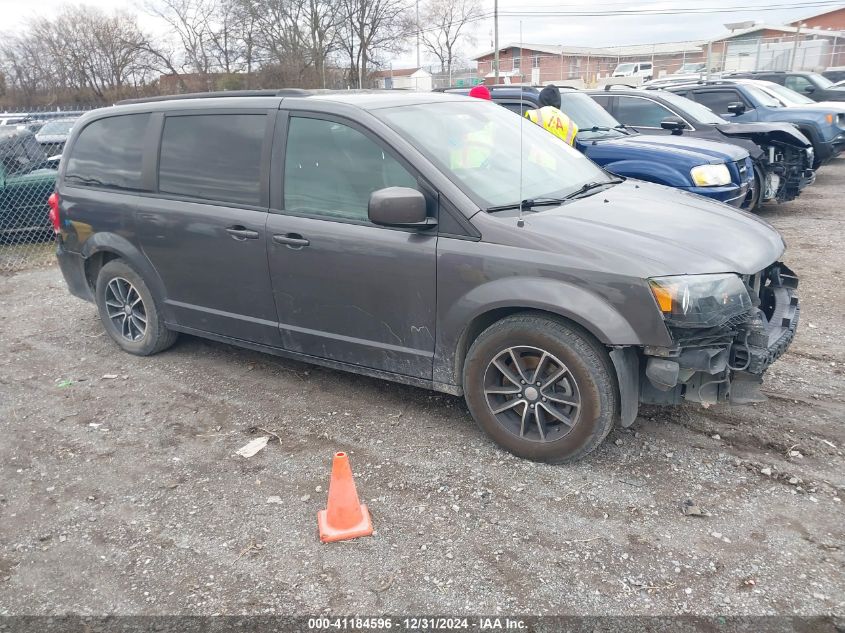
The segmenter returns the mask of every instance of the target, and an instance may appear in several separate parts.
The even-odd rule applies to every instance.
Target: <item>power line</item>
[[[727,7],[697,7],[681,9],[661,8],[650,9],[647,7],[636,9],[581,11],[537,10],[539,11],[507,10],[498,9],[498,18],[505,17],[538,18],[561,17],[624,17],[668,15],[726,14],[753,11],[771,11],[834,7],[838,8],[843,6],[842,0],[811,0],[802,2],[795,2],[787,4],[750,5]],[[399,38],[438,30],[440,27],[417,28],[398,34]],[[465,21],[468,23],[473,23],[489,19],[494,17],[494,11],[489,10]],[[575,5],[556,5],[560,6],[577,6]]]

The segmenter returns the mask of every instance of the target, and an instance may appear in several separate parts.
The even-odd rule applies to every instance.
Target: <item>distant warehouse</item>
[[[541,84],[551,82],[593,85],[610,76],[619,64],[645,62],[652,64],[653,78],[679,71],[684,64],[706,64],[709,50],[711,71],[763,70],[818,70],[845,65],[845,8],[814,14],[784,25],[759,24],[752,22],[727,25],[729,32],[714,39],[680,42],[607,47],[592,47],[523,43],[509,43],[499,48],[499,82]],[[475,57],[478,67],[478,76],[489,84],[495,83],[494,50],[488,50]]]

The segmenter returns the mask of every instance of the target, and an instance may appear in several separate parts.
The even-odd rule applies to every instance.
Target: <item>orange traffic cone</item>
[[[366,505],[360,504],[347,455],[343,452],[337,452],[333,459],[332,473],[329,487],[327,509],[318,512],[318,524],[321,542],[331,542],[372,535],[373,529],[370,516]]]

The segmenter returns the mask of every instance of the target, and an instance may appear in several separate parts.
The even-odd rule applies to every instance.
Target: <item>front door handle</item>
[[[274,235],[272,239],[276,243],[285,245],[293,249],[299,249],[310,245],[310,241],[299,234],[295,233],[289,233],[284,235]]]
[[[247,229],[239,224],[225,229],[227,233],[229,233],[232,238],[239,241],[250,239],[258,239],[260,234],[256,231]]]

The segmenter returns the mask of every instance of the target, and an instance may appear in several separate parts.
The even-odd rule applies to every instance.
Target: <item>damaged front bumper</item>
[[[815,181],[815,173],[812,168],[814,157],[812,148],[801,148],[786,146],[777,147],[773,145],[764,148],[764,154],[758,161],[764,175],[761,185],[761,200],[768,201],[787,202],[797,197],[803,189]]]
[[[670,348],[645,347],[639,358],[639,402],[651,404],[677,404],[685,400],[709,405],[724,402],[744,404],[766,400],[759,389],[763,375],[769,366],[787,350],[795,335],[800,311],[797,294],[798,278],[784,264],[777,262],[754,275],[747,275],[743,278],[753,302],[752,309],[716,327],[696,328],[669,327],[675,345]]]

